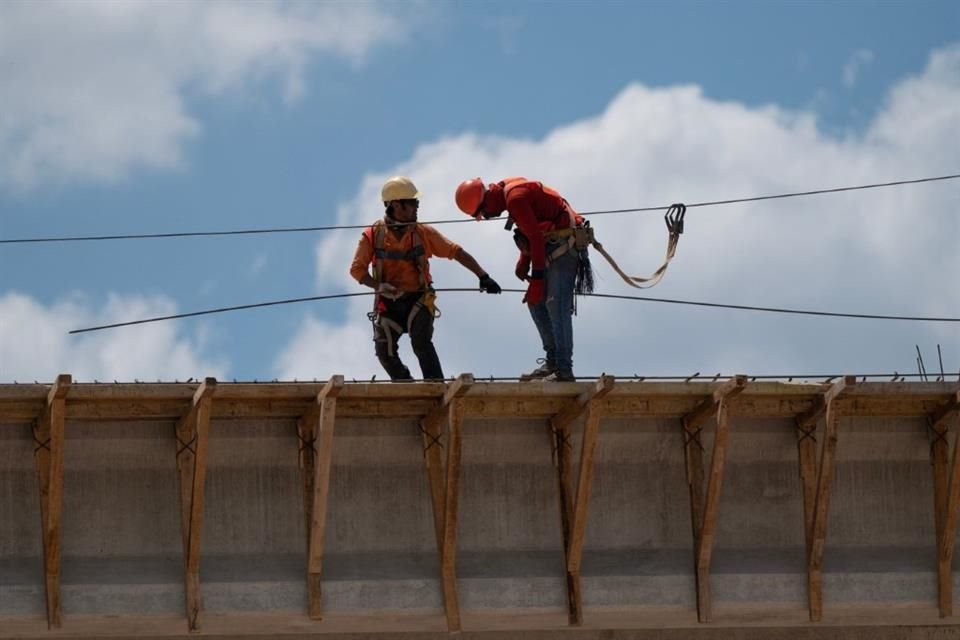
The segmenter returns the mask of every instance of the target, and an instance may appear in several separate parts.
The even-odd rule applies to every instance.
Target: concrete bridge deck
[[[568,638],[957,637],[953,551],[960,505],[960,466],[954,463],[960,383],[837,381],[809,384],[733,380],[674,382],[487,383],[465,375],[448,385],[347,383],[337,376],[324,383],[185,383],[75,384],[65,375],[52,384],[0,385],[0,637],[174,636],[197,632],[225,637],[334,635],[433,638],[457,631],[474,638],[543,637],[563,631]]]

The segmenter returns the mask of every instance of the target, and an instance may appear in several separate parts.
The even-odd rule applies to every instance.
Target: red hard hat
[[[463,182],[458,186],[455,197],[456,203],[459,209],[470,216],[477,217],[484,199],[486,188],[481,178],[477,177]]]

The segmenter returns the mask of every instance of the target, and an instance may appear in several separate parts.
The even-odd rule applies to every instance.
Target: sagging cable
[[[837,312],[730,304],[662,298],[595,293],[583,294],[583,297],[660,303],[746,311],[856,319],[929,322],[960,323],[960,317],[935,317]],[[249,309],[298,303],[374,295],[373,291],[365,292],[334,294],[281,300],[211,309],[110,324],[71,330],[68,334],[76,334],[135,325]],[[480,292],[477,288],[445,288],[432,290],[439,293]],[[502,289],[503,293],[526,294],[526,289]]]

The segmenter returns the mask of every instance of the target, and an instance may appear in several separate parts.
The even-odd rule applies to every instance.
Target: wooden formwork
[[[74,383],[69,375],[61,375],[53,384],[0,384],[0,423],[33,423],[41,515],[47,621],[50,628],[60,627],[60,537],[66,421],[176,419],[172,436],[179,473],[186,622],[191,632],[200,628],[200,542],[203,528],[204,490],[210,420],[233,418],[288,418],[297,422],[290,446],[298,448],[302,480],[307,547],[305,567],[309,618],[323,619],[322,578],[327,507],[336,418],[417,417],[423,440],[425,466],[430,490],[447,630],[461,630],[456,565],[458,512],[463,425],[467,417],[519,417],[544,419],[556,469],[569,625],[580,625],[584,622],[580,572],[597,441],[605,417],[650,417],[675,419],[682,435],[690,500],[697,616],[701,623],[711,622],[710,568],[730,429],[738,418],[791,418],[795,423],[805,533],[809,620],[823,619],[822,567],[841,416],[924,418],[930,434],[935,513],[939,616],[952,616],[952,561],[960,502],[960,467],[955,436],[952,455],[948,442],[950,424],[958,424],[960,384],[943,382],[867,382],[848,376],[826,383],[755,382],[742,374],[725,380],[676,382],[618,381],[608,375],[589,383],[522,383],[482,382],[465,373],[450,383],[383,384],[346,382],[339,374],[322,383],[223,383],[209,377],[201,383]],[[578,476],[574,479],[571,425],[582,417]],[[712,450],[705,470],[703,429],[713,428]]]

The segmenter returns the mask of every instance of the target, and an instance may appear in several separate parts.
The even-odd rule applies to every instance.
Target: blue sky
[[[451,193],[460,179],[524,174],[550,182],[582,210],[661,204],[960,172],[960,153],[950,137],[960,126],[960,5],[954,2],[686,2],[99,3],[0,3],[0,90],[7,115],[0,115],[0,238],[304,226],[371,221],[381,214],[378,186],[389,174],[408,173],[425,192],[422,220],[456,218]],[[196,239],[0,246],[0,380],[51,379],[61,371],[83,378],[168,379],[213,375],[239,379],[379,374],[363,313],[369,301],[294,305],[69,337],[65,330],[119,320],[268,300],[361,290],[345,276],[356,232]],[[677,260],[654,295],[752,304],[959,316],[957,183],[691,214]],[[575,324],[580,374],[616,373],[913,371],[913,344],[919,343],[930,360],[942,343],[948,369],[960,366],[957,325],[908,325],[759,317],[628,303],[583,304]],[[443,300],[437,340],[448,374],[516,375],[538,356],[533,328],[517,297],[449,296]],[[657,218],[605,218],[598,232],[629,270],[640,274],[656,266],[664,242]],[[442,226],[506,286],[516,287],[510,238],[492,227]],[[475,279],[456,265],[441,265],[439,286],[472,286]],[[600,264],[602,292],[633,294]]]

